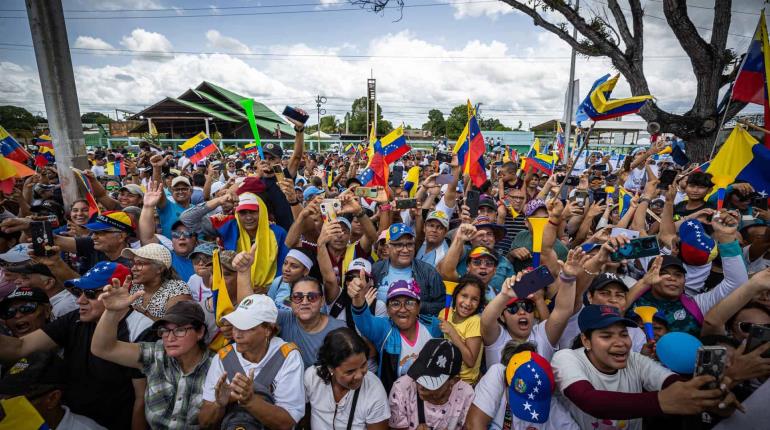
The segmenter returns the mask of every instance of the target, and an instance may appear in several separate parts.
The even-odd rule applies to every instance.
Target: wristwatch
[[[296,126],[295,124],[294,128],[295,132],[301,133],[299,132],[304,132],[305,127],[303,126]]]

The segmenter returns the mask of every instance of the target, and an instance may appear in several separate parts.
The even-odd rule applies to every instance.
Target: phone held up
[[[55,253],[49,250],[49,248],[54,246],[54,238],[52,224],[48,221],[32,221],[30,224],[30,233],[32,240],[32,247],[33,251],[36,256],[50,256]]]
[[[697,349],[696,357],[695,376],[709,375],[714,377],[715,380],[706,384],[703,388],[710,389],[715,389],[719,387],[720,380],[724,372],[726,363],[727,351],[725,346],[702,346]]]

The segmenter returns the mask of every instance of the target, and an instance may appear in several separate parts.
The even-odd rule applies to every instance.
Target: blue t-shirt
[[[172,225],[179,220],[181,215],[187,208],[183,207],[177,203],[171,198],[167,198],[165,206],[163,208],[157,207],[158,214],[162,232],[160,233],[168,238],[171,238]]]
[[[278,309],[284,309],[291,310],[290,306],[286,304],[290,294],[290,286],[287,282],[283,282],[282,276],[278,275],[273,281],[269,288],[268,292],[268,296],[273,299]]]
[[[192,261],[190,258],[180,256],[173,251],[171,251],[172,261],[172,266],[180,277],[180,279],[187,283],[192,275],[196,274],[195,273]]]
[[[305,369],[315,364],[319,350],[327,334],[331,331],[346,326],[345,322],[331,317],[327,317],[327,324],[322,330],[316,333],[309,333],[300,327],[291,310],[279,310],[277,322],[280,328],[279,336],[287,342],[292,342],[296,344],[300,351]]]
[[[388,274],[383,278],[378,286],[377,295],[377,300],[381,301],[385,304],[387,297],[387,293],[391,284],[397,281],[402,280],[409,281],[414,279],[411,266],[404,268],[396,268],[389,264]]]

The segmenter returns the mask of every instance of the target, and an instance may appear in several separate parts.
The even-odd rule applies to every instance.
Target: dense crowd
[[[215,153],[194,163],[185,154],[143,143],[138,151],[99,149],[88,153],[91,169],[84,171],[93,195],[65,207],[55,164],[17,183],[13,193],[3,194],[0,228],[0,342],[2,426],[43,421],[56,429],[262,429],[518,429],[767,428],[770,393],[770,211],[750,183],[732,183],[725,189],[724,207],[718,210],[713,177],[695,166],[680,166],[664,153],[665,140],[636,150],[617,163],[609,154],[593,153],[554,165],[549,175],[503,159],[504,151],[487,151],[487,181],[478,188],[463,174],[456,154],[414,149],[393,163],[389,184],[369,188],[357,177],[367,165],[366,152],[307,153],[300,123],[295,123],[297,135],[291,152],[274,143],[264,144],[263,155]],[[39,246],[40,226],[52,225],[52,241]],[[127,169],[124,176],[109,176],[107,166],[118,161]]]

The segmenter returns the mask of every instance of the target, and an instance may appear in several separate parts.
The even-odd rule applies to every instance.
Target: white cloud
[[[206,32],[206,37],[208,44],[208,46],[214,49],[221,50],[231,53],[245,54],[250,52],[249,47],[235,38],[222,35],[218,30],[210,30]]]
[[[502,2],[493,2],[487,1],[485,2],[474,3],[466,2],[454,2],[451,6],[455,9],[454,16],[455,19],[460,19],[468,17],[475,17],[486,16],[495,19],[501,15],[507,15],[515,10],[509,5]]]
[[[78,36],[75,42],[74,47],[84,49],[94,49],[107,50],[114,49],[112,45],[103,40],[99,38],[87,36]]]
[[[343,1],[341,0],[320,0],[320,4],[322,7],[326,7],[341,3]]]
[[[95,9],[102,10],[140,9],[159,9],[163,7],[158,1],[152,0],[83,0],[82,3]]]
[[[151,53],[141,54],[141,58],[152,60],[163,59],[163,53],[171,52],[172,48],[172,44],[163,34],[147,31],[141,28],[137,28],[132,31],[130,35],[122,37],[120,44],[126,48],[133,51],[154,51]]]

